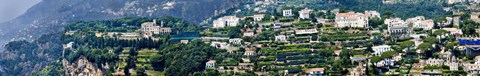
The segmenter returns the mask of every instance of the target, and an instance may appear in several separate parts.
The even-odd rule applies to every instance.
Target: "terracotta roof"
[[[341,53],[343,51],[341,50],[336,50],[333,52],[337,53]]]
[[[251,49],[246,49],[245,52],[257,52],[255,50]]]

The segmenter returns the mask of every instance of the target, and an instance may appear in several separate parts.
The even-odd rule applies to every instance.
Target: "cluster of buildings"
[[[128,40],[132,40],[144,38],[149,38],[158,39],[154,37],[156,36],[154,35],[164,34],[168,34],[172,33],[172,28],[168,27],[163,27],[164,23],[162,21],[160,26],[158,25],[157,24],[156,20],[153,20],[153,22],[148,22],[142,23],[140,28],[135,32],[108,32],[106,35],[106,36],[111,37],[118,37],[119,39]],[[102,36],[102,34],[101,34],[97,36]]]
[[[355,27],[364,28],[368,26],[368,22],[369,18],[368,16],[362,13],[358,13],[351,11],[350,12],[344,13],[337,13],[335,19],[336,26],[334,27],[340,27],[338,28],[347,27]]]
[[[239,24],[240,18],[239,18],[235,16],[227,16],[219,18],[218,19],[213,21],[213,28],[222,28],[228,26],[237,26]]]
[[[379,12],[369,10],[362,12],[356,12],[352,11],[348,12],[341,12],[338,10],[334,10],[330,11],[336,16],[332,19],[327,19],[315,17],[311,17],[313,10],[307,8],[299,10],[297,16],[292,9],[281,10],[281,16],[288,18],[298,18],[293,21],[288,22],[273,21],[269,22],[269,21],[262,22],[266,15],[264,14],[256,14],[252,16],[247,16],[255,19],[252,23],[260,25],[254,29],[245,27],[242,31],[242,37],[255,37],[262,32],[262,28],[266,27],[275,31],[280,30],[281,33],[275,33],[271,40],[263,41],[268,42],[273,41],[279,44],[299,44],[322,43],[322,41],[313,38],[314,36],[318,36],[319,33],[323,33],[324,29],[316,27],[300,28],[294,24],[294,22],[312,18],[316,18],[320,24],[333,25],[334,29],[349,27],[350,28],[369,28],[369,20],[373,18],[382,18]],[[384,24],[387,26],[382,35],[389,34],[386,36],[397,35],[409,35],[415,31],[413,30],[441,30],[439,29],[433,29],[436,23],[431,19],[427,19],[423,16],[418,16],[406,19],[396,18],[392,18],[384,19]],[[243,56],[248,57],[258,56],[263,54],[257,54],[259,50],[249,48],[262,48],[261,41],[249,42],[245,41],[241,38],[217,37],[202,37],[202,39],[210,41],[211,46],[222,49],[225,49],[232,53],[236,52],[242,53]],[[412,64],[414,68],[422,68],[426,66],[449,66],[448,70],[463,70],[471,74],[478,74],[480,63],[480,55],[475,63],[464,62],[458,58],[452,57],[451,53],[440,53],[444,58],[437,58],[421,59],[418,63]],[[464,38],[458,38],[460,48],[464,47],[466,54],[474,56],[480,54],[480,38],[476,39],[472,39],[472,37],[468,37]],[[239,26],[242,19],[244,19],[234,16],[224,16],[213,21],[213,28],[222,28],[232,26]],[[207,68],[215,69],[223,71],[252,71],[248,69],[253,65],[248,61],[242,63],[242,65],[230,66],[216,66],[214,61],[209,61],[206,65]],[[388,58],[383,58],[379,62],[373,63],[378,67],[389,67],[398,68],[404,65],[397,64],[397,62],[402,60],[404,53],[398,53]],[[376,45],[372,47],[371,56],[379,56],[388,51],[394,51],[393,45]],[[359,76],[366,75],[365,70],[365,67],[369,65],[361,63],[357,67],[349,68],[347,69],[350,70],[350,75],[355,76]],[[461,22],[460,17],[446,17],[446,21],[438,22],[438,26],[456,25],[460,25]],[[309,68],[307,69],[302,69],[307,76],[323,76],[325,68]],[[458,35],[463,34],[462,30],[457,28],[442,28],[442,30],[446,30],[448,33],[435,38],[442,39],[452,35]],[[424,75],[428,75],[442,73],[442,70],[432,69],[415,69],[411,71],[421,73]],[[331,45],[335,45],[342,46],[342,43],[353,42],[362,40],[347,40],[343,41],[339,41],[323,42],[330,46]],[[418,47],[418,45],[422,43],[421,36],[429,36],[428,34],[422,33],[424,35],[415,35],[413,41],[415,41],[414,48]],[[352,57],[351,60],[367,60],[369,57],[358,58]],[[479,17],[477,17],[480,13],[474,13],[471,18],[476,18],[480,21]],[[382,0],[387,3],[397,1],[395,0]],[[346,30],[346,33],[351,34],[356,31]],[[338,56],[343,51],[333,51]],[[294,40],[296,39],[304,39],[309,42],[302,42],[302,40]],[[359,45],[359,48],[353,48],[356,49],[361,49],[365,47]],[[240,48],[248,48],[244,50],[237,50]],[[402,52],[409,49],[402,48]],[[275,63],[284,63],[289,61],[277,62]],[[319,24],[311,22],[312,25]],[[366,32],[370,33],[373,32],[369,30]],[[235,70],[225,68],[235,68]]]
[[[409,18],[405,21],[400,18],[394,18],[386,19],[383,23],[387,25],[387,32],[390,34],[408,34],[412,32],[414,28],[415,29],[430,30],[434,27],[435,24],[433,20],[432,19],[428,19],[426,20],[424,16],[416,16],[418,17]]]

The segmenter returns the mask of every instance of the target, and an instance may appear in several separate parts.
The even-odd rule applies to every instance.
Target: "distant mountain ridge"
[[[181,18],[190,22],[199,23],[206,19],[215,15],[219,11],[223,11],[235,6],[239,5],[241,1],[237,0],[42,0],[41,2],[31,8],[24,14],[10,21],[0,24],[0,43],[3,47],[4,43],[16,40],[31,40],[44,34],[61,31],[64,25],[71,21],[86,20],[84,21],[95,20],[105,20],[126,17],[145,17],[152,18],[170,16]],[[2,50],[2,46],[0,50]]]

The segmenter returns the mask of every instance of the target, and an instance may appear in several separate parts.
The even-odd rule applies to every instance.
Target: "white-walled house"
[[[218,18],[218,19],[213,21],[213,28],[222,28],[228,26],[237,26],[240,20],[241,19],[235,16],[223,16],[225,17]]]
[[[242,40],[241,38],[232,38],[234,39],[229,39],[229,43],[234,44],[241,44]]]
[[[380,46],[374,46],[373,45],[372,50],[375,52],[371,54],[373,55],[377,55],[378,56],[382,54],[384,52],[393,50],[391,48],[391,46],[387,45],[382,45]]]
[[[324,70],[326,69],[322,68],[310,68],[312,69],[308,69],[304,72],[307,73],[307,76],[324,76]]]
[[[408,34],[410,31],[408,27],[408,23],[403,20],[399,18],[389,18],[391,19],[387,19],[383,22],[388,26],[387,28],[387,32],[390,34]]]
[[[283,16],[286,17],[294,16],[293,15],[293,13],[291,9],[287,9],[289,10],[283,10],[282,13],[283,11]]]
[[[211,60],[207,62],[206,61],[206,66],[205,67],[210,69],[214,69],[215,67],[216,61],[215,60]]]
[[[254,20],[255,21],[262,21],[265,16],[265,14],[256,14],[253,16]]]
[[[351,11],[352,12],[342,13],[337,13],[335,19],[336,26],[335,27],[343,28],[344,27],[356,27],[363,28],[368,26],[368,20],[369,20],[367,16],[366,15],[362,13],[358,13]]]
[[[445,60],[436,58],[430,58],[425,61],[427,65],[436,66],[440,66],[444,64]]]
[[[307,8],[304,9],[298,12],[299,14],[300,19],[306,19],[310,18],[310,12],[313,11]]]
[[[288,36],[282,35],[277,35],[279,36],[275,36],[275,41],[278,42],[288,42],[287,37]]]
[[[376,11],[367,10],[366,9],[365,14],[368,18],[373,18],[378,17],[376,18],[381,18],[381,17],[380,13]]]

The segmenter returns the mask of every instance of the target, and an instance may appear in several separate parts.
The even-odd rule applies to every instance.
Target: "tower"
[[[156,23],[156,19],[153,19],[153,20],[154,25],[158,24]]]

